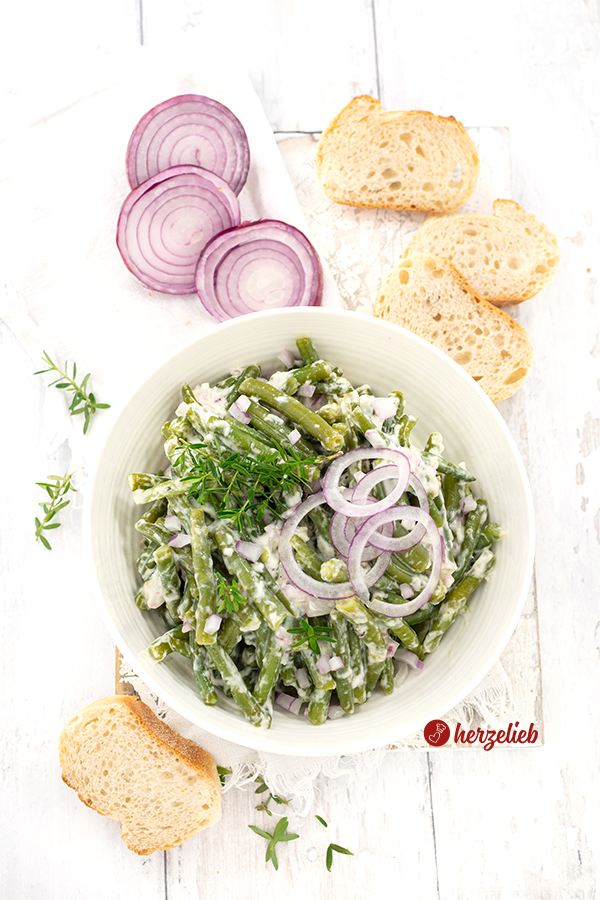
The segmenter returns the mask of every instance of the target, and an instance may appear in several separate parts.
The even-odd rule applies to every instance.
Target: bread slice
[[[411,239],[404,255],[410,257],[417,253],[429,253],[444,257],[453,263],[480,296],[500,306],[519,303],[534,296],[553,279],[557,271],[560,254],[557,239],[534,215],[525,211],[515,201],[498,199],[493,203],[493,215],[471,213],[427,220]]]
[[[479,296],[450,262],[440,257],[426,254],[416,254],[403,260],[386,278],[374,306],[374,315],[399,325],[422,337],[448,354],[474,378],[493,401],[505,399],[515,393],[529,373],[533,360],[533,348],[529,337],[523,328],[506,313]]]
[[[383,111],[379,101],[369,96],[361,96],[353,99],[331,122],[324,131],[318,144],[315,160],[316,174],[327,196],[338,203],[354,206],[427,211],[440,213],[454,211],[464,204],[474,191],[479,173],[479,160],[476,148],[462,124],[451,117],[443,118],[424,111]]]
[[[98,812],[121,821],[121,836],[129,849],[142,856],[177,846],[218,819],[221,805],[221,790],[215,762],[211,755],[192,742],[181,737],[162,721],[139,699],[124,694],[101,699],[87,706],[67,724],[60,735],[59,750],[63,781],[76,791],[83,802]]]

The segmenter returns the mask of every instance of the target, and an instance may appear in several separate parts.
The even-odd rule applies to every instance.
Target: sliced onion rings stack
[[[215,173],[226,181],[237,196],[247,180],[250,161],[248,140],[242,124],[232,111],[218,101],[201,95],[186,94],[171,98],[150,109],[136,125],[129,142],[126,158],[127,173],[131,188],[136,187],[162,171],[180,165],[194,165]]]
[[[308,595],[326,599],[339,599],[355,595],[374,611],[395,618],[407,616],[421,608],[430,598],[439,580],[442,561],[440,532],[428,511],[428,499],[423,485],[410,469],[410,461],[402,451],[389,448],[361,448],[346,453],[331,464],[323,480],[323,491],[309,497],[297,507],[282,528],[279,544],[279,557],[287,578]],[[332,542],[348,540],[347,563],[349,581],[341,583],[321,582],[307,575],[296,562],[290,541],[301,521],[314,508],[325,503],[335,510],[332,522]],[[421,591],[406,604],[393,604],[370,598],[370,590],[384,574],[393,553],[408,549],[421,541],[426,534],[431,544],[431,569],[427,582]],[[339,486],[340,477],[349,466],[364,459],[382,459],[389,464],[377,467],[364,476],[353,491]],[[377,483],[395,480],[396,482],[384,500],[376,501],[369,493]],[[406,535],[395,538],[384,528],[395,521],[405,522],[410,529]],[[419,507],[396,504],[408,487],[419,500]],[[364,563],[375,559],[374,565],[365,572]],[[376,559],[372,552],[374,544],[377,552]],[[350,533],[342,534],[347,527],[351,528]]]
[[[212,237],[222,231],[240,223],[240,210],[237,198],[227,183],[217,175],[194,166],[186,165],[171,168],[154,176],[133,190],[126,199],[120,213],[117,229],[117,245],[127,267],[144,284],[151,289],[172,294],[189,294],[195,292],[195,273],[201,251]]]
[[[320,263],[315,250],[303,233],[294,227],[278,220],[261,220],[244,224],[214,237],[205,248],[200,258],[196,276],[196,288],[204,308],[220,321],[260,310],[318,305],[322,295],[322,276]]]

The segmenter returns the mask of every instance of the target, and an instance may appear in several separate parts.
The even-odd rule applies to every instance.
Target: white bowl
[[[532,499],[525,471],[514,442],[497,409],[469,375],[450,358],[419,337],[379,319],[347,311],[310,308],[257,313],[214,327],[167,359],[133,395],[117,419],[101,453],[87,501],[85,523],[87,550],[99,604],[109,631],[125,658],[153,692],[181,715],[210,732],[241,745],[282,754],[314,756],[347,754],[380,746],[417,731],[432,719],[441,717],[475,687],[498,658],[515,628],[529,587],[533,562],[534,534]],[[352,714],[315,728],[304,719],[276,709],[270,730],[252,727],[230,703],[208,708],[199,700],[189,662],[175,653],[157,665],[146,652],[147,645],[165,629],[158,616],[141,612],[132,601],[140,582],[134,564],[141,542],[133,526],[142,510],[133,504],[125,477],[132,471],[156,471],[164,463],[161,429],[179,403],[181,383],[214,382],[234,367],[256,362],[271,367],[284,347],[295,348],[295,338],[310,335],[322,356],[340,366],[354,385],[369,383],[378,394],[401,388],[405,395],[407,412],[420,417],[413,433],[416,443],[424,442],[431,431],[442,432],[447,459],[463,462],[476,477],[475,492],[489,501],[491,519],[502,524],[508,534],[497,550],[497,561],[491,581],[480,586],[470,602],[471,614],[457,620],[420,673],[414,673],[389,697],[378,691]]]

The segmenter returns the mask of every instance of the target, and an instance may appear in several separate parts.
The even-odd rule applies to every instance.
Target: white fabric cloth
[[[226,68],[222,66],[211,35],[195,32],[160,50],[141,48],[122,59],[87,60],[76,80],[58,75],[53,90],[51,77],[16,96],[17,103],[4,115],[4,133],[0,135],[0,206],[5,223],[11,223],[0,245],[0,315],[32,360],[32,372],[40,368],[43,349],[58,362],[76,359],[92,376],[97,399],[111,403],[111,409],[98,415],[84,439],[80,420],[68,418],[64,394],[51,388],[44,393],[42,440],[50,457],[66,443],[80,496],[85,495],[85,464],[92,458],[122,403],[161,360],[211,323],[210,317],[192,297],[164,296],[147,290],[125,269],[114,242],[119,209],[129,190],[125,172],[125,152],[130,134],[141,115],[157,103],[179,93],[197,92],[220,99],[239,116],[248,134],[252,157],[250,177],[240,196],[243,219],[280,218],[306,231],[306,222],[265,115],[246,74],[235,67],[235,54],[228,52]],[[317,775],[368,777],[384,758],[387,747],[343,758],[304,759],[258,753],[221,740],[190,725],[154,698],[134,673],[125,676],[168,723],[212,752],[219,764],[233,770],[226,787],[238,786],[261,775],[277,795],[292,798],[295,812],[306,815],[313,802]],[[511,711],[511,684],[499,664],[479,688],[446,718],[466,723],[475,712],[486,722]],[[337,288],[329,272],[325,272],[323,305],[341,306]],[[421,749],[427,746],[419,735],[399,745],[404,749]]]

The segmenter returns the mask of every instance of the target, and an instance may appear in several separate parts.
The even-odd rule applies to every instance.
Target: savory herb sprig
[[[330,843],[327,849],[326,856],[326,862],[327,870],[331,871],[333,860],[333,853],[334,851],[341,854],[350,855],[354,855],[351,851],[338,845],[334,843]]]
[[[255,790],[255,794],[260,794],[269,791],[269,796],[262,803],[254,808],[258,811],[263,811],[267,813],[267,815],[272,816],[273,814],[269,807],[272,800],[277,805],[288,805],[291,800],[286,800],[277,795],[272,793],[267,785],[262,778],[259,777],[255,780],[259,783],[259,787]]]
[[[317,654],[321,652],[318,644],[317,639],[334,643],[335,639],[332,635],[334,628],[326,626],[314,626],[306,619],[302,619],[300,626],[287,629],[288,633],[293,634],[303,635],[302,638],[292,645],[291,650],[297,649],[307,644]]]
[[[174,459],[175,466],[184,469],[186,473],[180,480],[189,485],[189,492],[200,504],[211,503],[215,506],[219,518],[231,519],[238,530],[243,531],[261,521],[267,510],[279,519],[288,508],[284,495],[295,493],[301,486],[309,484],[308,470],[325,460],[319,457],[303,458],[295,450],[282,448],[262,453],[257,456],[233,452],[226,456],[219,458],[207,443],[185,443]]]
[[[61,523],[53,520],[58,512],[64,508],[70,503],[70,499],[64,499],[68,492],[77,490],[72,483],[74,472],[66,473],[62,476],[50,475],[47,482],[35,483],[45,489],[49,497],[48,501],[39,503],[44,512],[44,518],[35,517],[35,537],[49,550],[53,549],[48,540],[42,532],[60,527]]]
[[[44,362],[48,364],[48,368],[36,372],[33,374],[43,374],[49,372],[57,373],[58,377],[48,385],[73,393],[73,398],[68,410],[71,416],[83,414],[84,418],[83,434],[87,433],[92,415],[99,409],[111,408],[109,404],[98,402],[92,392],[87,389],[90,374],[85,375],[80,384],[76,383],[77,371],[77,364],[73,361],[71,374],[69,375],[69,363],[65,362],[63,371],[48,355],[44,350],[42,358]]]
[[[282,817],[275,826],[272,834],[252,825],[247,826],[254,832],[268,841],[268,844],[265,858],[266,862],[271,861],[276,871],[279,866],[275,848],[278,843],[283,842],[287,842],[298,838],[299,835],[291,833],[286,833],[289,823],[287,817]]]
[[[217,590],[217,612],[225,611],[230,614],[238,610],[247,603],[247,598],[241,594],[237,581],[234,577],[231,582],[227,581],[220,572],[216,572]]]

